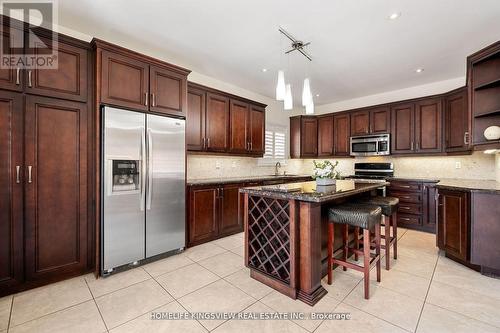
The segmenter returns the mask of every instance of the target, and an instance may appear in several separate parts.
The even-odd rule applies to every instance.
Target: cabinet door
[[[16,68],[0,68],[0,88],[5,89],[17,91],[23,91],[23,71],[20,66]],[[2,30],[2,46],[2,56],[6,57],[15,52],[17,53],[22,51],[19,49],[14,50],[10,45],[23,45],[23,36],[24,32],[20,30],[0,25],[0,29]]]
[[[218,217],[219,211],[218,188],[190,188],[189,209],[189,245],[194,245],[215,238],[218,234]]]
[[[416,125],[415,146],[416,153],[425,153],[442,152],[442,143],[443,139],[442,134],[442,101],[439,97],[434,99],[430,99],[417,102],[415,106]]]
[[[317,129],[317,121],[316,117],[302,117],[301,120],[301,157],[316,157],[317,155],[318,144]]]
[[[193,88],[188,88],[188,102],[186,122],[186,139],[187,149],[191,151],[202,151],[205,147],[204,141],[205,139],[205,123],[206,101],[206,96],[205,91]]]
[[[27,69],[27,75],[26,92],[44,96],[61,98],[79,101],[86,101],[88,96],[87,94],[88,80],[88,50],[86,49],[63,43],[59,41],[55,52],[58,58],[58,62],[57,69]],[[41,48],[42,52],[50,43],[49,39],[41,38],[42,44],[39,42],[35,44],[35,52]],[[129,83],[125,82],[121,85]]]
[[[233,153],[246,153],[249,149],[249,135],[248,131],[249,125],[249,106],[247,103],[237,100],[230,100],[230,145],[229,150]]]
[[[379,133],[390,133],[390,110],[389,106],[381,106],[370,110],[370,133],[376,134]]]
[[[467,101],[467,90],[465,89],[461,91],[446,97],[445,102],[445,125],[444,123],[445,131],[445,149],[447,152],[458,151],[466,151],[470,149],[470,139],[469,116]]]
[[[439,190],[439,237],[441,238],[440,242],[446,252],[460,259],[464,260],[468,260],[469,218],[470,212],[469,194],[465,192],[445,190]]]
[[[365,110],[366,111],[359,111],[351,113],[351,134],[352,136],[361,135],[365,135],[370,133],[370,115],[369,111]]]
[[[301,156],[301,121],[300,117],[291,117],[290,120],[290,157],[293,158],[300,158]]]
[[[249,116],[250,120],[249,130],[250,140],[250,151],[252,155],[263,156],[265,149],[264,144],[265,146],[265,109],[259,106],[251,105],[250,106]]]
[[[162,68],[155,66],[150,66],[150,76],[149,80],[150,84],[150,111],[163,114],[184,117],[186,105],[187,76]]]
[[[23,107],[21,94],[12,92],[0,91],[0,215],[0,294],[5,290],[21,282],[23,278],[23,204],[22,198],[24,178],[21,174],[23,166],[23,142],[22,131],[23,127],[22,118]],[[19,167],[19,177],[17,172]]]
[[[338,115],[334,116],[334,156],[348,156],[350,153],[350,118],[349,114],[344,114],[342,115]]]
[[[149,66],[141,61],[108,51],[102,49],[101,54],[101,103],[108,104],[145,111],[149,109],[148,105],[149,101],[148,93],[149,89],[148,83],[149,79]]]
[[[240,199],[239,190],[240,185],[226,185],[220,189],[221,211],[220,223],[219,228],[219,235],[221,236],[243,231],[243,227],[242,222],[239,217],[239,197]]]
[[[227,151],[229,144],[229,99],[224,96],[212,93],[207,93],[206,123],[206,146],[209,151],[223,152]]]
[[[26,100],[25,139],[25,212],[26,216],[25,223],[25,264],[27,280],[51,279],[85,272],[87,263],[87,234],[88,230],[87,211],[87,147],[88,143],[87,132],[87,104],[41,97],[28,96]]]
[[[318,117],[318,156],[333,156],[333,116],[324,116],[322,117]]]
[[[414,150],[414,104],[410,103],[405,104],[394,105],[391,109],[391,132],[392,136],[391,141],[391,154],[399,154],[412,153]]]

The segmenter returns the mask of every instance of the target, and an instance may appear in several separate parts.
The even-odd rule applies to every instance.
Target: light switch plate
[[[456,163],[455,161],[455,168],[457,169],[461,169],[461,162],[457,161]]]

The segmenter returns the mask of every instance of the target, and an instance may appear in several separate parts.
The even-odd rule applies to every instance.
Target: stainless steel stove
[[[345,177],[349,179],[354,179],[359,182],[375,183],[380,182],[385,182],[389,178],[394,176],[394,170],[393,163],[355,163],[354,168],[355,174]],[[385,196],[385,187],[380,187],[380,195]]]

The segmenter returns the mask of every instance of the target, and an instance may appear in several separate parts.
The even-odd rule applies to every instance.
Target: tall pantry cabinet
[[[58,60],[58,69],[22,68],[0,69],[0,296],[84,273],[93,265],[90,213],[88,185],[92,182],[91,161],[91,112],[92,76],[91,51],[90,44],[58,34],[57,54]],[[12,20],[11,27],[0,26],[4,38],[14,31],[16,37],[25,34],[22,24]],[[42,40],[52,38],[52,31],[39,30]]]

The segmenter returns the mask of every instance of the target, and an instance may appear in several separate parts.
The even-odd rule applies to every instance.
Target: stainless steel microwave
[[[378,134],[376,135],[372,135],[352,137],[350,139],[350,156],[371,156],[390,155],[390,134]]]

